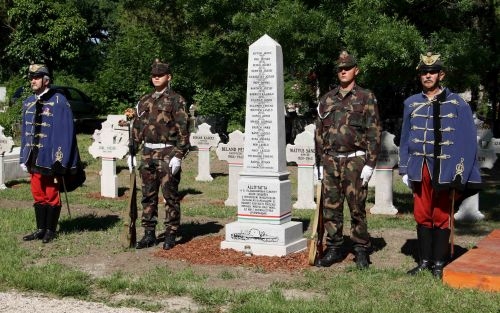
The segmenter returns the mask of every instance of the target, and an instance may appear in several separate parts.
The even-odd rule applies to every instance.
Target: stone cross
[[[219,143],[216,152],[219,160],[227,161],[229,170],[228,197],[225,202],[225,206],[237,206],[238,201],[237,194],[238,189],[237,188],[239,176],[243,168],[244,148],[244,133],[238,130],[236,130],[229,134],[229,140],[227,144]]]
[[[221,244],[222,249],[229,248],[255,255],[283,256],[306,248],[306,241],[302,233],[302,222],[291,221],[291,196],[289,174],[285,158],[285,139],[283,62],[282,47],[268,35],[264,35],[249,47],[245,128],[245,138],[243,167],[238,184],[238,221],[226,225],[226,232],[225,239]]]
[[[95,158],[101,157],[102,161],[102,168],[100,172],[101,180],[101,196],[106,197],[114,198],[118,197],[118,182],[116,172],[116,159],[122,159],[129,151],[128,145],[129,139],[129,132],[127,126],[119,126],[118,122],[121,120],[126,120],[126,115],[108,115],[107,120],[103,122],[101,130],[95,130],[93,137],[94,141],[89,148],[89,153]]]
[[[206,123],[202,123],[198,128],[198,132],[190,134],[190,142],[192,146],[196,146],[198,151],[198,174],[195,180],[198,181],[212,181],[213,179],[210,172],[210,148],[218,145],[220,138],[218,134],[211,133],[210,130],[211,126]]]
[[[286,156],[288,162],[295,162],[298,168],[297,185],[297,200],[293,205],[294,208],[301,209],[313,209],[317,206],[314,201],[314,187],[315,153],[315,144],[314,135],[315,125],[311,124],[306,127],[304,131],[296,136],[294,144],[287,144]]]
[[[1,125],[0,128],[0,189],[5,189],[7,188],[5,184],[5,176],[4,157],[5,153],[9,153],[14,145],[12,137],[6,137],[4,134],[4,129]]]
[[[378,156],[377,163],[375,170],[376,181],[375,190],[375,205],[370,209],[370,213],[375,214],[380,214],[395,215],[398,211],[393,204],[393,167],[397,164],[399,152],[397,147],[394,142],[395,135],[391,134],[387,131],[383,131],[381,137],[381,150]]]

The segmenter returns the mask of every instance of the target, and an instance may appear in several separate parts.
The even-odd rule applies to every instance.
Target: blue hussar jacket
[[[50,89],[38,99],[36,95],[29,96],[23,103],[20,163],[25,163],[30,172],[37,172],[43,175],[63,175],[67,173],[76,171],[76,165],[79,160],[79,155],[74,128],[73,115],[69,104],[65,96]]]
[[[400,175],[408,174],[408,179],[412,181],[421,181],[424,160],[428,167],[432,180],[433,187],[437,189],[476,189],[480,188],[481,178],[477,158],[477,135],[470,106],[459,96],[445,87],[435,99],[430,100],[422,93],[413,95],[404,101],[404,112],[400,143],[399,166]]]

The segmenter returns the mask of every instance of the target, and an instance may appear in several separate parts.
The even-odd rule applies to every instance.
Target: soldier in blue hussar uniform
[[[71,108],[66,98],[61,94],[49,88],[50,80],[50,74],[48,68],[43,64],[30,64],[29,69],[29,79],[33,94],[23,101],[22,112],[22,123],[20,165],[23,170],[30,173],[32,195],[34,199],[34,206],[37,229],[36,231],[23,237],[25,241],[41,239],[44,244],[54,240],[61,208],[61,203],[58,178],[69,172],[76,171],[76,165],[79,158]]]
[[[420,260],[418,266],[408,272],[411,276],[429,269],[435,277],[442,278],[443,268],[448,262],[450,231],[453,198],[457,199],[462,195],[480,188],[481,179],[476,155],[477,151],[476,131],[470,106],[459,96],[440,84],[445,75],[440,55],[429,52],[420,56],[420,61],[417,67],[419,78],[423,88],[422,92],[411,96],[404,101],[404,111],[400,145],[399,173],[406,185],[412,188],[414,201],[414,216],[417,223],[417,234]]]

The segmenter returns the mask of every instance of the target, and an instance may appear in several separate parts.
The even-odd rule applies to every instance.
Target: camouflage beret
[[[43,76],[45,75],[50,76],[50,74],[48,68],[45,64],[30,64],[29,69],[29,73],[28,73],[30,77],[39,76]]]
[[[443,63],[440,59],[440,54],[434,54],[430,51],[425,54],[425,55],[421,54],[420,57],[419,63],[416,68],[416,69],[420,71],[423,70],[442,70],[443,68]]]
[[[345,67],[352,67],[357,65],[357,62],[354,56],[350,55],[347,51],[342,51],[339,56],[338,60],[336,62],[338,68]]]
[[[160,75],[171,74],[170,67],[168,63],[163,63],[158,59],[157,59],[152,63],[151,75]]]

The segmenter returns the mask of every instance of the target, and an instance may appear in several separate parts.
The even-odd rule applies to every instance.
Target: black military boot
[[[333,264],[339,262],[341,262],[344,258],[344,254],[341,248],[340,247],[336,247],[328,246],[326,250],[324,256],[320,259],[316,261],[315,266],[320,267],[329,267]]]
[[[137,249],[141,249],[151,247],[155,245],[156,245],[156,239],[155,230],[154,228],[152,229],[145,229],[145,234],[142,239],[138,242],[137,243],[135,248]]]
[[[61,210],[61,206],[47,206],[47,212],[46,216],[47,230],[42,240],[42,243],[48,243],[52,241],[56,236],[56,231]]]
[[[418,265],[414,268],[408,271],[407,274],[411,275],[415,275],[423,271],[432,269],[432,259],[433,229],[425,227],[419,223],[417,226],[417,235],[418,245],[419,261]]]
[[[23,237],[23,240],[26,241],[38,240],[43,238],[45,234],[46,230],[46,206],[42,204],[36,203],[34,205],[36,223],[37,225],[37,230],[34,232]]]
[[[363,246],[355,246],[354,248],[355,262],[358,269],[367,269],[369,266],[369,255],[368,248],[367,248]]]
[[[433,246],[434,266],[432,270],[433,276],[437,278],[442,279],[443,274],[443,270],[447,262],[449,254],[449,238],[451,233],[450,229],[443,229],[435,228],[434,231],[433,242]]]
[[[176,235],[174,234],[165,234],[165,238],[163,246],[164,251],[165,250],[169,250],[173,248],[176,244]]]

